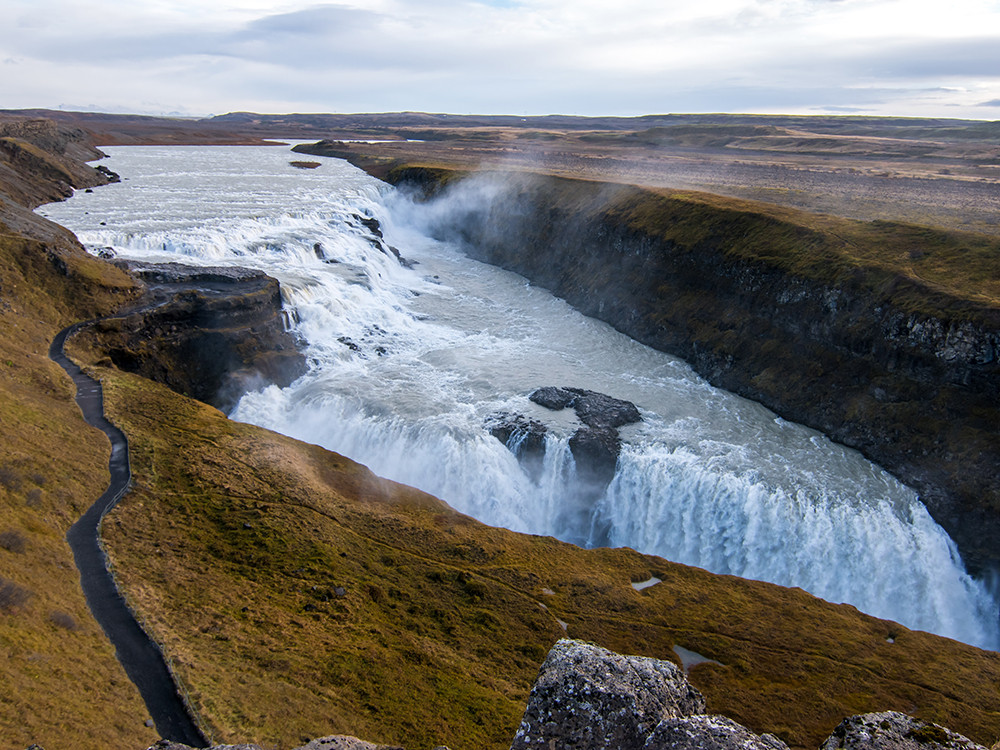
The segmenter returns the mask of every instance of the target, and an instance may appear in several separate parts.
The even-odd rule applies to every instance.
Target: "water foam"
[[[386,194],[387,189],[342,162],[330,161],[314,172],[287,168],[287,154],[274,149],[193,149],[115,148],[115,166],[130,180],[46,209],[92,247],[111,246],[124,257],[252,266],[280,278],[290,323],[305,342],[310,371],[286,389],[271,387],[244,396],[232,416],[337,450],[385,476],[423,488],[485,522],[581,543],[610,542],[712,570],[803,588],[830,600],[848,602],[873,614],[987,647],[999,645],[996,601],[965,573],[953,544],[908,489],[858,455],[807,429],[776,418],[760,406],[712,388],[678,360],[642,347],[515,276],[466,259],[452,246],[432,241],[419,230],[419,208]],[[571,488],[575,468],[567,440],[577,424],[571,415],[544,412],[525,397],[540,385],[575,385],[632,400],[643,409],[644,423],[623,429],[625,445],[615,478],[595,507],[581,507]],[[504,410],[548,421],[544,466],[537,482],[525,475],[512,452],[486,432],[488,417]],[[413,271],[402,266],[358,219],[369,216],[381,218],[386,240],[420,263]]]

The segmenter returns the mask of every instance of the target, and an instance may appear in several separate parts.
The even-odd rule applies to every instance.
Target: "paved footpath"
[[[100,383],[87,375],[65,355],[64,346],[67,337],[96,321],[87,321],[65,328],[53,340],[48,355],[72,377],[77,389],[76,400],[87,423],[101,430],[108,436],[112,447],[109,468],[111,477],[109,486],[70,529],[67,535],[81,578],[82,587],[89,607],[116,650],[117,658],[140,693],[161,737],[195,747],[206,747],[208,743],[192,719],[180,695],[160,649],[144,631],[128,608],[109,571],[99,536],[99,527],[102,519],[128,491],[131,480],[128,445],[125,435],[105,417],[103,409],[103,391]]]

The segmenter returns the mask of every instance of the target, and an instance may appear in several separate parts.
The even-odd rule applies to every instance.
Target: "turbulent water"
[[[328,159],[316,170],[297,170],[287,163],[295,157],[282,147],[119,147],[108,164],[126,180],[41,210],[71,229],[92,249],[112,247],[121,257],[208,265],[233,264],[262,269],[280,279],[290,324],[304,341],[310,371],[285,390],[272,386],[244,396],[231,416],[322,445],[356,459],[382,475],[422,488],[486,523],[586,544],[624,545],[709,570],[790,585],[904,624],[994,649],[1000,645],[996,601],[965,573],[955,547],[909,489],[857,454],[804,427],[786,422],[756,404],[713,388],[681,361],[638,344],[511,274],[466,258],[457,247],[431,240],[422,230],[424,209],[343,162]],[[637,403],[644,421],[620,430],[625,443],[614,480],[594,507],[576,513],[568,438],[579,424],[572,412],[549,412],[526,399],[535,388],[548,385],[583,387]],[[518,412],[550,424],[544,470],[536,482],[527,476],[510,450],[489,434],[484,424],[497,412]],[[387,242],[416,264],[408,269],[376,242],[361,218],[378,217]]]

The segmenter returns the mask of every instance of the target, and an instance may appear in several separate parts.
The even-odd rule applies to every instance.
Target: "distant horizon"
[[[0,105],[14,109],[52,101],[56,109],[203,118],[208,112],[397,112],[423,110],[445,113],[507,112],[514,116],[570,115],[635,117],[648,112],[718,112],[832,116],[841,115],[1000,120],[1000,9],[995,0],[954,0],[948,4],[887,0],[704,0],[694,3],[625,0],[612,6],[601,0],[247,0],[210,5],[194,0],[142,0],[124,5],[113,0],[95,0],[85,5],[64,0],[10,0],[0,32]]]
[[[207,120],[230,115],[255,115],[267,117],[322,116],[415,115],[442,116],[468,118],[508,118],[531,119],[556,118],[599,119],[619,119],[632,120],[653,118],[715,116],[742,117],[833,118],[935,120],[947,120],[977,122],[1000,122],[1000,118],[891,114],[875,114],[852,112],[804,113],[788,112],[716,111],[652,112],[633,115],[609,114],[586,114],[555,112],[543,114],[528,114],[505,112],[455,112],[419,109],[367,111],[259,111],[247,109],[237,109],[201,115],[197,114],[163,113],[131,111],[113,111],[100,109],[42,106],[4,107],[0,112],[57,112],[72,114],[100,116],[143,117],[194,121]]]

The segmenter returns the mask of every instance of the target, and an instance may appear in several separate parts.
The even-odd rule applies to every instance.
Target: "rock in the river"
[[[700,693],[688,683],[682,671],[671,662],[644,657],[624,656],[585,642],[564,639],[555,644],[542,666],[534,686],[521,724],[511,746],[512,750],[555,747],[591,750],[614,748],[621,750],[639,750],[662,719],[682,717],[703,712],[706,704]]]
[[[566,389],[548,386],[540,388],[536,390],[529,396],[529,400],[551,410],[557,411],[566,408],[573,402],[575,395]]]
[[[492,416],[486,423],[491,434],[503,443],[516,457],[528,475],[537,483],[541,475],[545,453],[545,436],[548,429],[541,423],[518,414],[499,413]]]
[[[570,447],[583,485],[594,490],[598,495],[602,493],[614,475],[621,444],[616,428],[642,420],[638,408],[630,402],[596,392],[578,388],[549,386],[537,389],[529,396],[529,400],[551,410],[557,411],[571,406],[581,421],[588,427],[579,429],[570,440]]]
[[[852,716],[841,722],[821,747],[822,750],[987,750],[983,747],[965,737],[936,724],[927,723],[898,712],[879,712]]]
[[[379,220],[377,218],[373,217],[362,216],[358,214],[353,214],[354,218],[367,229],[371,234],[380,239],[383,239],[383,234]]]
[[[580,420],[590,427],[601,429],[616,428],[629,424],[641,421],[641,416],[637,408],[633,403],[588,390],[572,388],[565,389],[576,396],[571,404]]]
[[[640,421],[641,416],[636,406],[630,402],[585,389],[569,388],[543,387],[535,391],[529,396],[530,400],[548,409],[557,410],[572,406],[581,421],[588,426],[596,428],[616,428]]]
[[[599,546],[608,543],[605,529],[591,518],[593,508],[603,495],[615,474],[621,443],[617,428],[641,420],[638,408],[630,402],[585,389],[549,386],[536,389],[528,399],[555,412],[571,406],[585,426],[578,429],[568,442],[576,467],[576,474],[567,490],[567,496],[575,498],[575,502],[561,510],[559,526],[563,531],[563,538],[574,543]],[[487,423],[491,433],[515,452],[529,476],[537,482],[540,478],[544,459],[544,425],[520,415],[500,414]]]
[[[788,750],[787,745],[775,736],[769,734],[757,735],[741,725],[723,716],[711,715],[700,715],[676,719],[666,719],[657,726],[646,740],[643,750]]]
[[[576,463],[578,477],[582,485],[593,487],[598,494],[602,493],[614,476],[621,445],[617,430],[610,428],[597,428],[585,427],[576,431],[569,441],[569,446]]]

